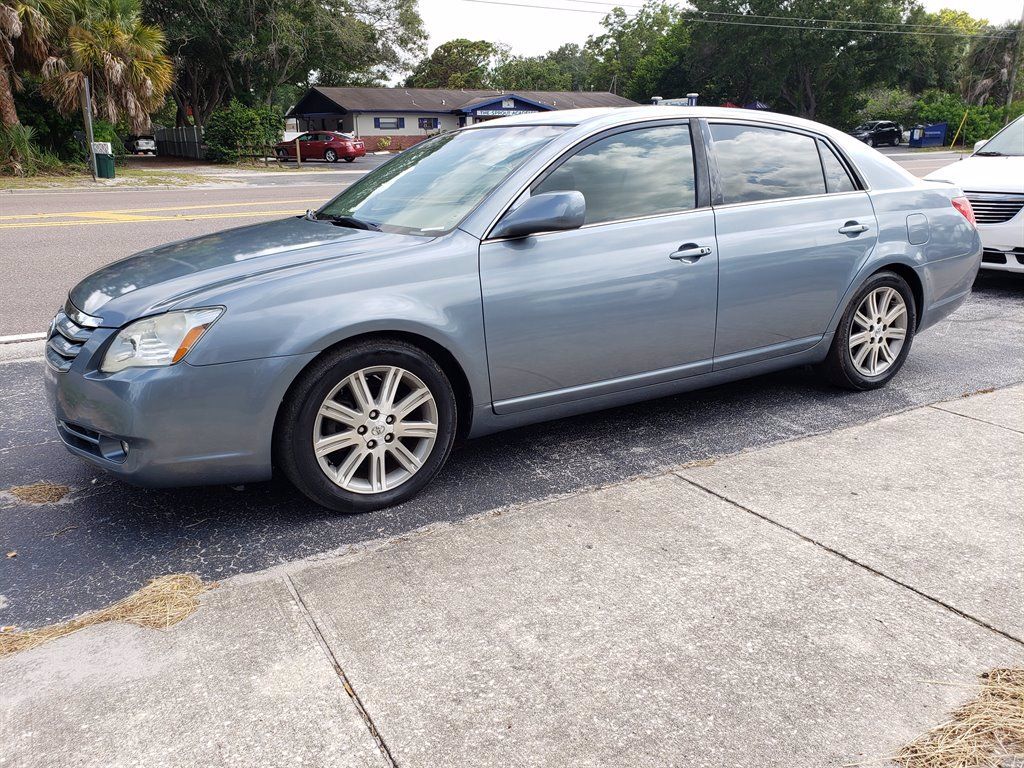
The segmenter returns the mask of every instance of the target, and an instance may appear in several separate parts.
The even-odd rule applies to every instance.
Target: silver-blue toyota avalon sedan
[[[797,365],[816,364],[836,385],[861,390],[882,386],[901,369],[915,334],[943,319],[966,299],[983,251],[969,203],[952,186],[919,181],[858,140],[808,120],[738,110],[659,107],[610,110],[572,110],[497,120],[425,140],[364,177],[315,212],[156,247],[103,268],[76,285],[53,322],[46,352],[46,381],[60,436],[71,452],[127,480],[146,485],[233,483],[268,479],[275,466],[315,502],[343,512],[370,510],[408,499],[436,475],[457,438],[681,392]]]

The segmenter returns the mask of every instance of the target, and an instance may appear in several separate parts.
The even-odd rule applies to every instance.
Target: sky
[[[577,12],[494,5],[464,0],[419,0],[419,6],[429,37],[428,46],[431,51],[438,45],[454,38],[482,39],[508,44],[513,54],[524,56],[540,55],[567,42],[583,43],[589,35],[600,32],[601,15],[615,5],[611,2],[606,4],[591,0],[506,0],[511,3],[577,8]],[[976,17],[987,18],[992,24],[1020,19],[1023,0],[923,0],[924,8],[933,12],[945,8],[968,11]],[[623,0],[619,4],[630,12],[629,6],[641,4],[643,0]]]

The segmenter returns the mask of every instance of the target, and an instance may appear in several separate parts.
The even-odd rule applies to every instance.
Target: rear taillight
[[[977,226],[976,218],[970,202],[966,197],[961,196],[951,199],[952,206],[968,220],[972,226]]]

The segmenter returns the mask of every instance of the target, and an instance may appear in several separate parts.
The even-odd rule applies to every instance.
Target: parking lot
[[[864,421],[890,412],[1024,380],[1019,344],[1024,318],[1023,282],[1013,276],[982,275],[967,307],[919,339],[904,371],[885,390],[853,395],[822,386],[810,371],[798,370],[713,390],[520,430],[460,446],[443,475],[423,494],[406,505],[371,515],[344,518],[315,508],[282,481],[248,486],[149,491],[127,487],[67,455],[58,441],[40,392],[40,343],[0,346],[0,390],[4,406],[0,431],[0,489],[42,481],[68,486],[69,493],[58,505],[34,506],[0,495],[3,551],[18,554],[3,561],[3,624],[38,625],[116,600],[157,573],[194,571],[209,579],[246,572],[493,509],[654,471],[662,467],[730,453]],[[0,335],[30,334],[44,327],[70,285],[99,265],[150,245],[311,208],[360,172],[328,169],[269,186],[237,181],[230,186],[169,190],[39,193],[0,196],[4,241],[14,244],[0,255],[6,300],[0,312]],[[909,153],[905,148],[891,153],[918,175],[949,160],[950,153]]]

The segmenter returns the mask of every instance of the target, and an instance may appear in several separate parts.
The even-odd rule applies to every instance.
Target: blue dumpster
[[[916,125],[911,129],[910,136],[909,146],[914,147],[922,147],[943,146],[945,142],[948,124],[946,122],[924,125]]]

